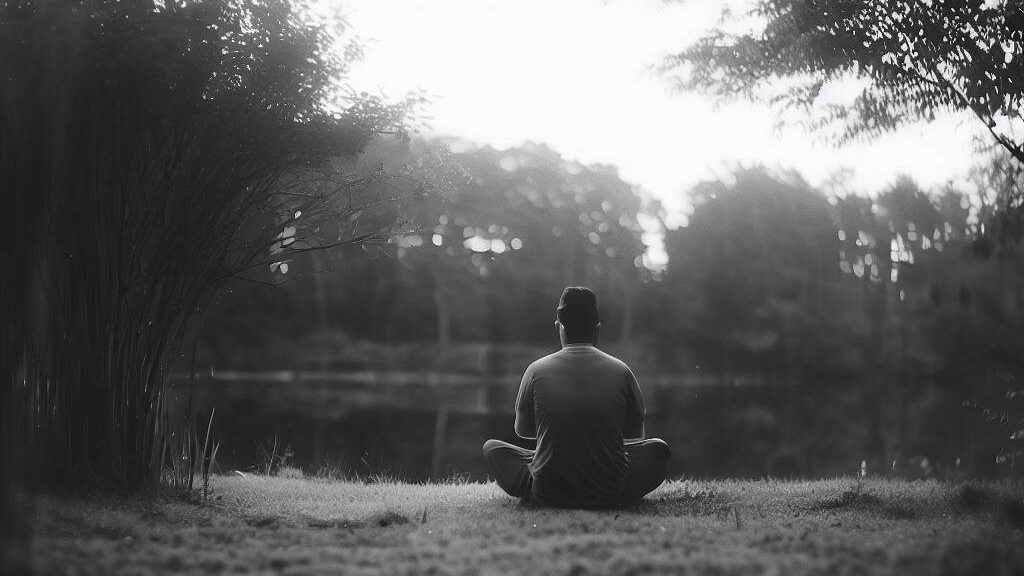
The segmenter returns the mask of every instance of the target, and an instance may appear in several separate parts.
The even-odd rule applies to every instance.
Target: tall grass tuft
[[[215,408],[207,421],[204,432],[200,433],[197,419],[194,414],[189,414],[180,430],[165,435],[161,450],[163,466],[162,477],[162,484],[180,497],[189,497],[196,492],[195,481],[197,476],[201,479],[200,494],[203,502],[206,502],[210,493],[210,476],[216,464],[216,457],[221,442],[213,440],[212,435]]]
[[[257,446],[257,456],[256,471],[267,476],[277,475],[280,470],[291,467],[294,452],[290,444],[282,448],[279,444],[276,433],[273,440],[265,443],[260,442]]]

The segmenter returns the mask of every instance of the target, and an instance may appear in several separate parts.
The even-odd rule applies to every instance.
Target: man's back
[[[572,344],[531,364],[524,374],[516,405],[516,433],[525,438],[537,437],[537,451],[530,466],[533,482],[532,494],[539,502],[569,506],[618,506],[630,476],[630,463],[623,443],[624,439],[643,438],[644,402],[635,378],[626,364],[588,344]]]
[[[523,438],[537,438],[537,450],[531,450],[497,439],[489,439],[482,445],[482,453],[499,486],[511,496],[521,498],[531,497],[540,503],[558,506],[589,508],[631,505],[664,482],[670,451],[667,443],[658,438],[644,439],[644,402],[634,375],[623,362],[595,348],[601,327],[596,296],[589,288],[566,287],[559,300],[555,323],[563,349],[531,363],[524,374],[517,398],[515,432]]]

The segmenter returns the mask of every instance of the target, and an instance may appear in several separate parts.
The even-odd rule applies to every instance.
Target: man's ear
[[[597,343],[600,332],[601,326],[602,326],[600,321],[594,326],[593,339],[595,344]]]

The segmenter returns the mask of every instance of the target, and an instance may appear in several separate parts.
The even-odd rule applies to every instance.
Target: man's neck
[[[577,347],[593,347],[596,345],[591,342],[574,342],[570,343],[565,343],[562,348]]]

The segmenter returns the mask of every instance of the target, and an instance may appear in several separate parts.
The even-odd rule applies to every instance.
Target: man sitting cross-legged
[[[663,482],[670,450],[662,439],[644,439],[644,401],[636,379],[625,363],[595,347],[600,327],[595,294],[587,288],[569,287],[564,290],[557,309],[557,325],[562,346],[561,350],[534,361],[524,373],[516,401],[515,433],[521,438],[538,440],[534,451],[492,438],[483,444],[483,454],[499,485],[507,494],[546,505],[579,508],[611,508],[634,504]]]

